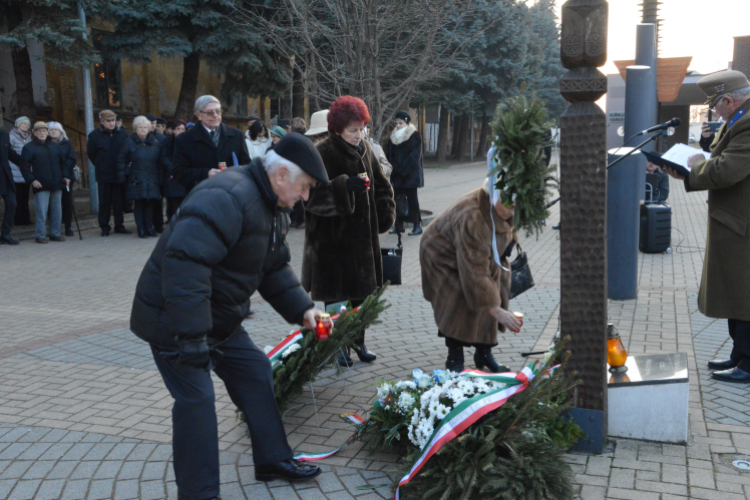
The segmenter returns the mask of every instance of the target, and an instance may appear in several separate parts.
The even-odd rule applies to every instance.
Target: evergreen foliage
[[[563,374],[561,370],[556,370],[547,378],[538,375],[526,390],[512,397],[499,409],[485,416],[458,437],[450,441],[437,453],[431,457],[416,478],[402,488],[402,497],[406,500],[519,500],[564,500],[573,498],[572,471],[563,458],[564,452],[582,436],[580,429],[564,416],[570,407],[565,402],[565,396],[575,385],[572,376]],[[407,459],[408,469],[412,467],[420,452],[416,450]]]
[[[493,125],[493,131],[496,138],[493,142],[495,149],[493,157],[497,164],[491,174],[497,174],[496,188],[500,191],[502,200],[507,206],[515,202],[514,225],[515,230],[525,229],[528,235],[533,232],[538,233],[542,231],[542,221],[549,216],[549,210],[546,205],[550,188],[557,185],[553,167],[548,167],[544,155],[544,147],[553,144],[548,134],[553,124],[546,119],[547,113],[543,101],[532,94],[528,99],[521,93],[520,95],[499,106],[497,118]]]
[[[197,89],[197,65],[202,61],[208,63],[210,68],[223,78],[222,93],[225,101],[231,101],[237,92],[250,95],[276,96],[289,89],[291,78],[291,66],[275,54],[258,33],[240,29],[230,20],[237,3],[232,0],[172,0],[165,2],[150,0],[113,0],[103,13],[117,22],[116,32],[104,39],[107,58],[114,60],[126,58],[140,62],[150,62],[153,53],[166,57],[182,57],[185,61],[185,73],[191,75],[188,82],[183,74],[183,86],[177,108],[181,118],[190,119]],[[190,110],[186,117],[184,110]]]
[[[29,40],[44,44],[44,60],[60,66],[76,66],[100,61],[100,57],[92,46],[83,39],[85,31],[78,16],[78,2],[74,0],[0,0],[0,23],[8,26],[8,31],[0,35],[0,46],[16,50],[24,48]],[[96,2],[85,2],[90,5]]]

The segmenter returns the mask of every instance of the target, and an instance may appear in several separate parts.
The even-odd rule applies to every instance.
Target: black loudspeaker
[[[640,209],[640,227],[639,250],[645,253],[658,253],[669,251],[671,243],[671,222],[672,212],[670,206],[661,204],[643,204]]]

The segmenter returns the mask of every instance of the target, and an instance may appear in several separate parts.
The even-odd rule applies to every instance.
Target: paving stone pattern
[[[0,247],[0,276],[9,286],[0,287],[3,326],[0,373],[0,499],[146,499],[177,498],[171,463],[171,400],[155,367],[148,346],[127,330],[133,291],[139,274],[156,240],[116,235],[102,239],[95,230],[84,232],[84,240],[44,246],[25,241],[18,248]],[[582,499],[750,499],[750,474],[731,467],[732,459],[750,458],[750,414],[746,387],[711,381],[706,361],[728,355],[730,348],[725,321],[706,318],[697,311],[696,297],[701,273],[706,220],[705,192],[687,194],[675,182],[670,194],[674,213],[673,254],[639,255],[639,287],[637,300],[609,303],[609,316],[621,332],[630,353],[687,352],[689,361],[692,439],[688,445],[665,445],[620,439],[613,441],[613,452],[601,456],[567,455],[575,476],[577,496]],[[403,285],[390,287],[385,296],[392,306],[367,334],[367,345],[379,355],[375,364],[356,363],[349,371],[328,367],[283,416],[290,443],[296,451],[319,452],[335,448],[348,438],[352,430],[338,417],[342,412],[366,412],[380,381],[409,377],[416,366],[425,370],[443,367],[447,351],[437,332],[431,307],[422,297],[418,255],[419,237],[404,236]],[[325,472],[313,482],[291,486],[281,481],[256,483],[250,443],[221,382],[215,380],[220,435],[222,495],[224,499],[371,499],[392,497],[391,485],[404,467],[395,454],[369,454],[360,441],[321,462]],[[521,352],[546,348],[559,325],[559,233],[550,228],[559,221],[559,206],[554,206],[544,231],[538,235],[521,235],[521,245],[529,255],[536,286],[511,302],[511,309],[526,314],[522,332],[500,334],[494,353],[498,360],[517,370],[529,361]],[[426,171],[426,187],[419,192],[422,207],[439,214],[463,194],[482,183],[486,167],[479,163]],[[257,295],[251,300],[255,316],[243,324],[258,346],[275,345],[292,329]],[[299,273],[304,231],[292,230],[289,236],[293,267]],[[396,235],[382,235],[382,246],[396,246]],[[465,349],[466,365],[473,368],[472,349]]]

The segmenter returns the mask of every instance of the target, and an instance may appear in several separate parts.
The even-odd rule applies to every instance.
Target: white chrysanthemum
[[[449,408],[442,404],[439,404],[437,408],[436,415],[436,417],[440,420],[444,419],[448,414],[450,410]]]
[[[398,400],[398,406],[403,410],[408,410],[415,404],[416,400],[412,395],[406,392],[402,392]]]
[[[408,389],[415,390],[417,389],[417,385],[412,381],[407,381],[403,380],[396,383],[395,386],[398,389]]]
[[[389,395],[392,388],[392,385],[388,383],[384,383],[378,388],[377,393],[379,399],[383,399]]]

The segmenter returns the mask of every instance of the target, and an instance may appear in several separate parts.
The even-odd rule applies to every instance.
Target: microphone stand
[[[657,133],[633,148],[629,152],[615,160],[611,164],[607,165],[607,169],[609,169],[635,152],[639,150],[650,142],[658,138],[666,135],[666,128]]]

